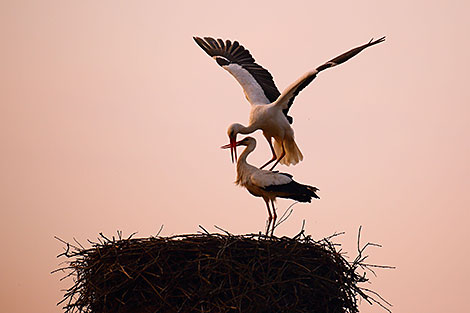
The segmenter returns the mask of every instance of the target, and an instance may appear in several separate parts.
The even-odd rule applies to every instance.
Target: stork
[[[359,53],[366,48],[384,41],[385,37],[376,40],[372,39],[367,43],[346,52],[336,57],[314,69],[306,73],[280,93],[275,84],[272,75],[260,65],[256,63],[250,52],[236,41],[232,42],[228,40],[216,39],[209,37],[193,37],[196,43],[223,68],[233,75],[240,84],[251,107],[248,127],[235,122],[229,126],[227,132],[230,142],[232,162],[236,162],[237,154],[235,146],[237,134],[249,134],[259,129],[262,130],[272,152],[272,158],[259,168],[262,169],[269,164],[276,161],[270,170],[274,169],[278,163],[289,165],[294,165],[303,160],[303,156],[294,139],[294,131],[291,126],[293,119],[288,113],[293,101],[300,91],[310,84],[319,72],[343,63]],[[271,141],[274,137],[274,147]]]
[[[241,154],[237,162],[237,175],[236,184],[246,188],[248,192],[257,197],[262,197],[266,204],[268,212],[268,223],[266,231],[267,236],[271,229],[271,236],[273,235],[275,224],[277,218],[276,209],[274,203],[277,197],[292,199],[301,202],[311,202],[312,198],[320,199],[315,192],[320,190],[318,188],[298,183],[294,181],[292,175],[275,171],[269,171],[260,169],[247,163],[247,157],[256,147],[256,140],[252,137],[245,137],[244,139],[235,143],[235,146],[246,146],[245,150]],[[220,147],[224,149],[233,147],[231,143]]]

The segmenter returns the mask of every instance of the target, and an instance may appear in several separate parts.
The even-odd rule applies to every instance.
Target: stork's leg
[[[282,152],[280,156],[275,163],[270,169],[270,171],[274,171],[273,170],[275,167],[286,154],[285,149],[284,142],[282,142]]]
[[[277,158],[274,148],[272,144],[272,140],[271,137],[266,137],[267,140],[269,144],[271,151],[273,155],[271,159],[259,168],[262,169],[268,165],[276,160]]]
[[[264,198],[267,207],[268,213],[268,218],[266,230],[266,235],[270,234],[269,233],[270,228],[271,224],[271,222],[273,218],[269,205],[269,200],[265,199]]]
[[[273,212],[273,219],[272,224],[271,237],[273,236],[274,228],[275,230],[277,216],[276,209],[274,203],[273,199],[272,201],[271,199],[271,204]]]

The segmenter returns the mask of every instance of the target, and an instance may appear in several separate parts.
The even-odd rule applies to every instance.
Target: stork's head
[[[253,146],[253,150],[256,146],[256,142],[255,138],[248,136],[241,140],[237,142],[236,141],[236,146]]]
[[[251,146],[251,150],[253,150],[256,146],[256,140],[252,137],[245,137],[245,138],[237,142],[235,140],[232,145],[232,139],[230,144],[225,145],[220,148],[225,149],[231,148],[232,154],[232,163],[234,160],[233,151],[235,151],[235,160],[237,159],[236,152],[236,147],[239,146]]]
[[[229,145],[224,146],[222,146],[227,148],[230,147],[231,151],[232,163],[237,161],[237,153],[236,149],[237,143],[237,135],[244,126],[240,124],[236,123],[234,123],[229,126],[227,130],[227,134],[229,138],[230,142]]]

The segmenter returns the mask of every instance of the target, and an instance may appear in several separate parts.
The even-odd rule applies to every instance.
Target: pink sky
[[[353,47],[386,34],[386,42],[366,50],[349,62],[324,72],[296,98],[292,111],[297,142],[305,157],[298,166],[277,168],[292,173],[297,181],[319,187],[321,200],[308,204],[297,204],[291,218],[277,229],[277,235],[296,235],[305,219],[307,232],[317,239],[345,230],[339,242],[354,257],[358,227],[363,226],[362,239],[382,244],[382,249],[369,249],[371,263],[397,266],[397,270],[379,270],[370,287],[394,304],[393,312],[461,312],[467,308],[470,275],[468,246],[470,214],[470,92],[468,86],[469,59],[469,4],[463,1],[361,1],[317,4],[311,1],[240,1],[225,4],[219,1],[160,2],[156,1],[1,1],[0,6],[0,171],[1,237],[0,312],[62,312],[56,305],[70,281],[59,282],[61,275],[49,274],[63,261],[54,257],[62,251],[62,244],[52,237],[85,242],[102,232],[113,236],[117,230],[143,237],[156,234],[163,223],[162,236],[197,232],[199,223],[212,232],[215,224],[237,235],[263,230],[267,213],[262,200],[233,185],[236,174],[228,152],[218,148],[227,142],[226,127],[233,122],[247,123],[249,107],[237,82],[217,65],[191,40],[193,35],[239,40],[272,75],[281,90],[308,70]],[[248,161],[258,166],[271,155],[261,134],[257,131],[258,148]],[[379,307],[362,303],[361,313],[382,312]],[[278,201],[279,213],[293,202],[282,200]]]

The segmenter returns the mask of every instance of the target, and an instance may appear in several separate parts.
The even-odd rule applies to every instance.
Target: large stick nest
[[[316,241],[302,233],[293,238],[268,237],[261,235],[197,234],[169,237],[131,238],[123,239],[120,232],[118,238],[110,239],[101,234],[98,242],[91,242],[92,248],[87,249],[66,243],[66,251],[58,256],[67,256],[66,266],[55,271],[65,271],[68,277],[73,276],[74,285],[65,292],[62,304],[66,313],[81,312],[99,313],[104,312],[300,312],[358,312],[358,297],[383,305],[372,296],[387,304],[379,295],[358,285],[368,281],[363,270],[371,265],[363,264],[362,248],[354,261],[348,262],[336,248],[340,245],[332,243],[331,237]]]

